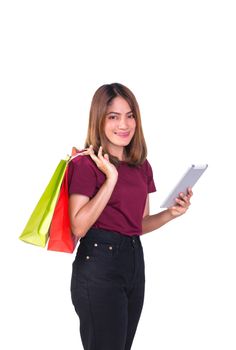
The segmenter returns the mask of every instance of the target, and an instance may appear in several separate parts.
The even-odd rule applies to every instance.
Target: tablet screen
[[[192,188],[207,168],[209,166],[206,164],[202,165],[192,165],[186,172],[167,197],[163,202],[160,207],[163,208],[168,208],[178,203],[175,200],[179,195],[180,192],[187,194],[187,188],[190,187]]]

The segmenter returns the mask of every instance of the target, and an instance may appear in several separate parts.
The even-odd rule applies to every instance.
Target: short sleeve
[[[156,190],[155,183],[153,177],[153,173],[152,168],[149,162],[147,160],[147,173],[148,189],[148,193],[155,192]]]
[[[91,198],[95,193],[97,179],[96,181],[96,174],[94,169],[91,163],[87,158],[86,156],[81,156],[81,157],[73,159],[69,164],[68,175],[68,189],[69,195],[74,194],[80,194],[85,195]]]

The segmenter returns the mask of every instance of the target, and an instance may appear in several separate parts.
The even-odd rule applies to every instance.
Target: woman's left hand
[[[167,209],[170,213],[172,217],[177,217],[184,214],[188,209],[191,204],[190,201],[191,196],[192,198],[193,193],[191,188],[188,188],[186,196],[184,193],[180,193],[178,198],[176,198],[176,205],[173,206]]]

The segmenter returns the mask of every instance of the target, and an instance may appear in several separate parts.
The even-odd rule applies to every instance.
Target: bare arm
[[[116,183],[117,182],[107,178],[95,196],[91,200],[86,196],[78,194],[73,194],[70,196],[69,205],[70,218],[72,231],[76,236],[83,237],[86,233],[90,227],[91,227],[101,214],[110,198]]]
[[[144,234],[155,230],[159,228],[170,221],[171,220],[175,218],[171,216],[168,210],[165,210],[157,214],[151,215],[149,215],[144,218],[143,217],[142,226],[142,233]]]
[[[91,147],[88,151],[84,152],[84,154],[89,154],[96,163],[100,170],[103,171],[106,176],[106,180],[100,188],[94,197],[90,200],[88,196],[83,195],[79,194],[71,194],[69,201],[69,211],[71,227],[73,234],[79,237],[85,236],[90,227],[91,227],[101,214],[108,202],[111,196],[117,181],[118,173],[114,165],[110,163],[107,155],[102,156],[102,149],[100,149],[97,157],[93,151]]]
[[[144,234],[155,230],[159,228],[170,221],[186,212],[190,205],[190,199],[193,194],[191,188],[188,189],[188,193],[186,196],[181,194],[180,195],[176,200],[177,204],[176,205],[161,212],[153,215],[149,215],[149,194],[147,197],[146,203],[143,216],[142,225],[142,233]]]

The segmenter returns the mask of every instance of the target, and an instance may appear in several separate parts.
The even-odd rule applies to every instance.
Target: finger
[[[89,154],[92,159],[97,163],[99,160],[95,153],[92,145],[90,145],[89,150]]]
[[[94,153],[93,145],[90,145],[89,147],[89,151],[92,153]]]
[[[104,154],[104,158],[108,161],[109,161],[109,155],[108,154]]]
[[[102,146],[100,146],[98,152],[98,158],[100,159],[104,158],[102,156]]]
[[[103,161],[104,159],[105,154],[103,154],[103,148],[101,145],[99,149],[100,153],[100,158],[99,159]]]
[[[189,200],[189,199],[191,196],[183,194],[185,193],[180,193],[179,196],[182,197],[180,198],[186,202],[186,204],[190,203]]]
[[[188,190],[188,195],[190,196],[194,195],[193,194],[191,187],[189,187]]]
[[[92,159],[97,163],[99,162],[99,159],[94,152],[90,152],[90,154],[89,154]]]
[[[185,202],[187,198],[185,194],[181,192],[180,194],[179,192],[179,197],[177,198]]]
[[[93,146],[91,145],[83,151],[82,150],[81,154],[89,154],[94,153],[93,148]]]
[[[187,205],[190,204],[189,197],[188,196],[184,196],[182,197],[185,202]]]
[[[88,149],[86,149],[81,152],[79,153],[82,155],[91,153],[90,152],[90,150]]]
[[[185,207],[186,207],[186,202],[178,198],[176,198],[176,201],[180,206]]]
[[[190,199],[192,195],[190,192],[188,195],[187,193],[187,195],[183,197],[183,200],[187,203],[188,207],[190,204],[191,206]]]
[[[93,145],[90,145],[88,150],[90,155],[95,155],[94,148],[93,150]]]

